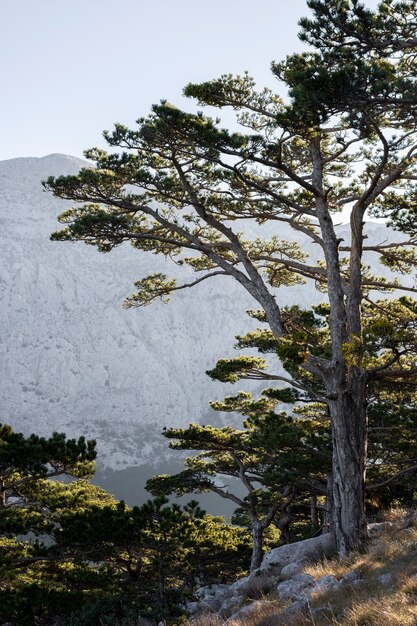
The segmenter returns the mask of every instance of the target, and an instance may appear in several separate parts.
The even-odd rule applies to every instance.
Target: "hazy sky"
[[[0,105],[0,160],[22,156],[42,156],[56,151],[80,157],[85,148],[104,144],[101,135],[103,129],[110,129],[115,121],[132,125],[137,118],[148,113],[151,104],[163,98],[192,111],[194,104],[181,96],[182,89],[187,82],[201,82],[228,72],[239,73],[247,69],[261,85],[273,86],[274,80],[269,70],[271,60],[279,60],[302,47],[297,38],[299,17],[308,13],[305,0],[214,0],[207,2],[194,0],[57,0],[14,0],[0,4],[0,75],[2,90]],[[367,0],[366,5],[375,6],[377,0]]]

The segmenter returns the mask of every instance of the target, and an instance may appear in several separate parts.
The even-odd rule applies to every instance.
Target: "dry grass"
[[[358,569],[361,565],[366,563],[366,557],[355,552],[349,555],[349,557],[343,560],[334,559],[330,560],[326,559],[314,565],[307,565],[302,571],[309,574],[316,579],[328,575],[333,575],[337,578],[340,579],[352,569]]]
[[[329,561],[305,568],[315,579],[332,573],[339,579],[351,570],[359,572],[364,582],[358,585],[344,585],[338,589],[315,594],[312,600],[312,607],[329,606],[329,610],[314,619],[305,619],[298,622],[297,626],[313,625],[318,626],[417,626],[417,581],[414,577],[417,573],[417,534],[414,528],[401,531],[390,530],[371,542],[364,554],[352,553],[349,558],[343,561],[337,560]],[[381,581],[380,577],[389,573],[389,580]]]
[[[230,626],[242,626],[243,624],[246,626],[266,626],[271,623],[274,623],[275,617],[279,612],[283,610],[288,603],[285,603],[279,600],[269,600],[265,599],[256,603],[256,610],[247,615],[241,620],[231,621],[229,622]]]
[[[351,553],[347,559],[326,560],[318,564],[306,566],[304,570],[316,579],[331,574],[340,580],[344,575],[353,570],[359,573],[363,580],[360,584],[344,585],[330,591],[313,594],[309,615],[298,614],[290,618],[280,619],[279,614],[287,605],[274,598],[272,594],[254,603],[252,612],[233,621],[229,617],[228,626],[417,626],[417,532],[415,528],[400,530],[387,529],[382,535],[370,541],[366,551]],[[187,622],[187,626],[221,626],[226,620],[217,615],[202,615]],[[268,591],[268,581],[261,578],[250,591],[253,598],[257,598]],[[392,511],[380,521],[397,522],[404,518],[405,512]],[[380,580],[384,574],[390,574],[386,579]],[[322,611],[316,611],[319,606]]]
[[[277,624],[276,617],[289,603],[277,599],[269,598],[264,598],[253,603],[251,612],[240,619],[233,620],[233,618],[229,618],[227,622],[229,626],[270,626]],[[217,614],[204,614],[195,617],[186,622],[186,626],[219,626],[225,623],[228,618],[222,618]]]
[[[347,626],[414,626],[417,622],[417,611],[416,598],[411,598],[401,591],[396,591],[394,594],[376,599],[366,600],[354,604],[351,609],[347,612],[345,620],[341,622]]]
[[[224,621],[219,615],[215,614],[211,614],[203,614],[190,619],[186,622],[186,626],[218,626],[223,625]]]
[[[345,560],[328,560],[313,566],[306,566],[304,571],[316,578],[331,574],[339,579],[352,570],[358,571],[364,581],[360,584],[344,585],[339,588],[315,594],[313,596],[309,615],[299,615],[284,620],[279,618],[279,613],[286,605],[270,597],[255,603],[253,611],[238,620],[228,622],[228,626],[417,626],[417,533],[415,529],[401,530],[389,530],[379,537],[372,540],[365,553],[353,553]],[[188,626],[219,626],[225,622],[219,616],[205,615],[188,622]],[[398,521],[399,515],[392,512],[390,521]],[[383,574],[389,574],[389,580],[379,580]],[[327,606],[327,610],[315,611],[319,606],[322,610]]]
[[[256,615],[252,615],[250,621],[241,621],[232,626],[417,626],[417,580],[404,577],[403,581],[389,590],[367,581],[358,589],[346,587],[342,590],[330,594],[331,608],[318,614],[314,612],[314,606],[323,606],[326,602],[314,600],[309,615],[298,614],[290,618],[281,619],[275,614],[266,615],[259,610]]]
[[[402,522],[406,519],[409,512],[407,509],[401,508],[394,508],[387,510],[382,510],[378,513],[376,521],[379,522],[389,522],[393,523]]]
[[[270,576],[263,574],[256,576],[254,576],[250,582],[248,582],[244,589],[245,594],[248,599],[255,600],[265,597],[271,590],[273,585],[273,580]]]
[[[332,574],[339,579],[352,570],[358,571],[364,578],[370,576],[374,573],[379,575],[388,572],[396,574],[407,569],[416,567],[417,545],[417,531],[411,528],[403,530],[389,529],[380,536],[370,542],[365,553],[352,552],[346,559],[324,560],[318,564],[305,566],[304,571],[316,579],[326,575]]]

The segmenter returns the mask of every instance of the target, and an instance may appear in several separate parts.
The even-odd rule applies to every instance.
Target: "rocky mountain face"
[[[185,425],[208,414],[208,400],[222,397],[224,386],[212,382],[203,374],[221,355],[233,353],[234,335],[251,324],[243,312],[252,304],[244,291],[228,279],[179,294],[170,305],[159,303],[147,308],[125,310],[122,306],[124,297],[132,291],[134,281],[154,271],[171,271],[162,258],[139,254],[128,245],[105,255],[86,245],[50,242],[49,235],[60,227],[55,218],[67,205],[42,189],[41,180],[48,176],[76,172],[84,162],[67,156],[51,155],[44,158],[24,158],[0,162],[1,267],[0,289],[1,307],[1,419],[12,423],[15,429],[48,433],[53,429],[63,430],[70,435],[82,434],[97,438],[101,463],[114,469],[153,460],[163,452],[154,450],[158,437],[165,451],[166,441],[157,436],[165,425]]]
[[[209,409],[208,402],[236,392],[238,388],[213,382],[203,373],[221,357],[233,356],[234,336],[257,325],[244,314],[246,309],[256,306],[244,290],[231,279],[220,277],[174,295],[171,304],[156,303],[148,308],[124,310],[122,301],[133,289],[134,281],[159,270],[175,276],[175,267],[153,255],[139,253],[126,244],[106,255],[81,243],[73,244],[49,241],[50,233],[59,228],[55,217],[69,205],[43,190],[40,182],[50,175],[75,173],[85,163],[72,157],[54,154],[43,158],[21,158],[0,162],[1,271],[0,276],[0,374],[1,378],[0,419],[20,431],[46,434],[56,430],[98,439],[99,470],[126,472],[136,466],[153,466],[168,458],[167,441],[159,434],[164,426],[185,426],[191,421],[219,420],[219,416]],[[323,298],[323,294],[302,286],[293,289],[281,289],[280,301],[307,306]],[[386,238],[385,226],[371,225],[369,239],[382,240]],[[319,252],[305,241],[302,245],[315,257]]]

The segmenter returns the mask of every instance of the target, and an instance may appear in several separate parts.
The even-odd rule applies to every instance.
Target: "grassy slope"
[[[338,589],[313,594],[309,616],[300,615],[289,621],[288,616],[284,621],[279,619],[279,612],[283,605],[272,593],[257,604],[257,610],[242,620],[228,621],[229,626],[290,626],[417,626],[417,528],[409,528],[404,530],[388,530],[378,537],[372,540],[362,553],[351,553],[348,558],[342,561],[337,559],[326,561],[314,566],[307,566],[304,571],[317,579],[323,576],[333,574],[339,580],[347,573],[354,570],[361,575],[363,582],[353,585],[344,585]],[[190,626],[218,626],[225,621],[214,615],[207,615],[195,619],[189,622]],[[320,612],[315,611],[318,607],[323,608]]]

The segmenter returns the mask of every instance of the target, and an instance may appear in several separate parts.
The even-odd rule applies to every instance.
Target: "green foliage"
[[[175,286],[176,282],[175,280],[169,280],[163,273],[156,273],[145,278],[139,281],[135,282],[135,286],[138,290],[138,291],[125,300],[125,308],[148,305],[158,298],[164,301],[169,301],[169,295]]]
[[[125,240],[130,228],[132,224],[128,216],[118,214],[109,210],[102,209],[100,205],[94,204],[90,204],[82,209],[76,208],[67,211],[62,214],[59,219],[60,222],[69,225],[62,231],[54,233],[50,236],[53,241],[62,241],[76,239],[84,240],[87,244],[96,245],[101,252],[108,252]]]
[[[376,479],[386,470],[391,475],[379,483],[413,477],[414,441],[411,401],[416,375],[416,305],[411,299],[377,300],[374,293],[417,292],[417,288],[393,278],[379,277],[363,262],[363,253],[375,254],[385,268],[402,275],[414,271],[416,252],[417,98],[415,17],[416,1],[383,0],[374,11],[355,0],[307,0],[313,15],[302,20],[300,37],[311,49],[272,64],[273,74],[283,83],[288,95],[285,102],[268,89],[258,90],[252,77],[227,75],[199,85],[189,84],[184,91],[201,105],[235,110],[241,132],[230,132],[206,114],[181,111],[163,99],[133,130],[119,124],[104,137],[114,154],[95,148],[85,153],[96,165],[73,176],[50,178],[44,185],[58,197],[72,200],[77,207],[63,214],[64,229],[52,236],[56,240],[83,241],[105,252],[128,240],[138,251],[159,254],[195,271],[199,278],[183,285],[157,273],[136,282],[138,290],[126,303],[137,307],[218,275],[233,277],[262,308],[249,314],[269,326],[238,338],[238,347],[277,355],[286,374],[269,372],[264,358],[249,356],[221,360],[208,374],[215,379],[233,383],[246,378],[284,384],[286,389],[268,391],[255,401],[241,393],[216,405],[221,409],[241,411],[247,418],[242,431],[195,426],[165,432],[178,448],[201,451],[178,477],[162,477],[151,484],[157,492],[209,489],[227,497],[215,481],[217,474],[243,478],[250,494],[244,501],[234,500],[255,520],[271,521],[275,513],[264,513],[272,497],[288,518],[288,499],[304,502],[308,495],[327,492],[331,440],[335,468],[333,526],[341,553],[361,542],[366,529],[362,487],[366,464],[366,405],[376,425],[389,405],[399,410],[401,398],[407,399],[404,421],[391,425],[400,443],[398,449],[378,434],[370,447],[369,472]],[[304,283],[328,295],[328,303],[306,311],[277,304],[284,294],[274,288]],[[90,512],[89,532],[100,528],[100,516],[107,515],[112,532],[146,532],[135,513],[111,509]],[[405,236],[373,244],[364,232],[364,220],[369,213],[384,218]],[[305,236],[323,258],[308,258],[298,244],[275,235],[281,225]],[[333,228],[333,216],[349,206],[350,236],[340,239]],[[275,403],[284,399],[299,402],[292,415],[275,412]],[[251,219],[256,234],[249,238],[234,227]],[[154,517],[169,515],[154,503]],[[388,452],[383,460],[378,450],[385,442]],[[73,524],[85,523],[86,516],[72,519]],[[381,427],[371,424],[371,432],[382,433]]]
[[[375,509],[388,508],[395,504],[407,507],[412,506],[415,495],[417,468],[415,462],[415,453],[417,449],[417,424],[416,393],[414,388],[410,387],[409,391],[399,390],[394,386],[378,391],[377,398],[369,406],[369,462],[367,491],[369,500],[369,509],[372,513]]]
[[[262,391],[263,395],[276,401],[289,404],[294,404],[296,401],[301,399],[300,394],[295,389],[291,388],[286,388],[282,389],[278,388],[270,388]]]
[[[66,473],[80,477],[92,475],[93,467],[90,462],[95,460],[95,441],[86,441],[84,437],[77,439],[67,439],[64,433],[55,433],[48,439],[33,434],[26,438],[20,433],[15,433],[10,426],[2,424],[0,428],[0,472],[4,475],[10,475],[14,472],[22,472],[37,476],[46,476],[52,473]]]
[[[287,308],[284,318],[288,333],[279,342],[268,329],[258,329],[238,338],[237,348],[254,348],[263,353],[268,352],[277,353],[292,379],[269,374],[265,360],[252,356],[221,360],[208,374],[212,377],[229,383],[248,378],[283,380],[293,385],[285,388],[273,387],[265,389],[257,400],[247,391],[209,404],[216,410],[245,415],[244,430],[236,430],[229,427],[217,428],[192,424],[186,429],[169,429],[163,433],[171,440],[171,448],[201,451],[198,455],[187,459],[185,470],[174,476],[160,476],[149,481],[148,487],[154,494],[175,493],[179,495],[203,491],[213,491],[224,497],[230,497],[228,490],[220,488],[216,477],[249,477],[249,482],[256,477],[256,488],[251,497],[242,498],[238,510],[247,518],[255,497],[258,516],[264,515],[269,503],[289,501],[281,496],[291,490],[291,506],[285,508],[285,515],[290,515],[293,531],[308,534],[308,500],[313,495],[323,498],[327,493],[327,482],[331,472],[331,424],[320,380],[299,368],[303,361],[302,353],[307,351],[321,358],[327,353],[330,340],[329,325],[329,305],[321,304],[308,311],[295,307]],[[377,501],[388,506],[393,500],[393,484],[400,489],[404,500],[412,498],[412,484],[416,471],[414,464],[416,445],[415,435],[414,386],[412,380],[398,385],[398,371],[414,371],[416,357],[416,302],[407,296],[396,300],[378,300],[375,305],[367,302],[362,307],[363,335],[353,337],[351,342],[343,346],[346,363],[353,367],[359,364],[368,371],[369,389],[369,446],[367,495],[369,503]],[[292,415],[276,411],[276,405],[281,402],[295,404]],[[265,317],[262,311],[249,311],[250,315],[264,322]],[[277,524],[283,513],[282,508],[276,515]]]
[[[301,418],[273,411],[276,403],[281,401],[279,390],[267,390],[267,395],[256,400],[249,393],[241,392],[236,397],[228,397],[222,402],[210,403],[217,410],[242,413],[247,417],[242,430],[225,427],[219,428],[194,424],[185,429],[167,429],[163,434],[170,440],[170,448],[194,451],[201,451],[198,455],[186,458],[186,468],[175,475],[159,475],[148,481],[147,488],[151,493],[157,496],[174,493],[179,496],[189,493],[214,492],[238,505],[239,516],[233,519],[247,519],[247,525],[255,530],[257,523],[265,530],[273,524],[278,531],[282,531],[282,540],[289,540],[288,525],[296,519],[307,521],[308,499],[318,488],[320,494],[325,492],[327,476],[330,471],[330,433],[328,420],[305,416]],[[240,480],[246,492],[244,496],[238,496],[234,490],[222,485],[230,477]],[[282,390],[285,399],[292,398],[291,390]],[[278,535],[270,531],[270,540]]]
[[[94,471],[94,461],[96,454],[94,441],[86,441],[84,437],[77,439],[67,439],[64,433],[55,433],[47,439],[33,434],[27,437],[20,433],[15,433],[9,425],[0,425],[0,510],[2,517],[0,524],[11,525],[13,518],[17,523],[16,516],[9,510],[23,505],[30,508],[25,514],[25,518],[20,517],[21,531],[27,532],[29,528],[35,532],[42,532],[46,523],[43,516],[38,515],[35,509],[43,506],[42,493],[49,499],[48,489],[52,494],[56,492],[57,487],[47,479],[64,475],[81,479],[92,475]]]
[[[220,359],[217,363],[215,368],[206,372],[211,378],[219,380],[223,382],[229,382],[233,383],[242,378],[250,378],[254,379],[258,378],[262,378],[262,371],[266,369],[266,363],[264,359],[257,357],[244,356],[231,359]]]
[[[140,608],[134,595],[127,593],[115,593],[111,595],[102,596],[88,604],[84,604],[81,609],[70,615],[71,616],[63,621],[64,626],[91,626],[92,624],[102,626],[141,626],[140,616]],[[143,626],[150,623],[143,620]]]
[[[168,507],[166,498],[157,498],[139,507],[127,508],[122,502],[116,507],[93,507],[85,511],[68,511],[62,519],[62,528],[58,538],[58,546],[75,549],[80,557],[102,563],[105,570],[119,587],[134,590],[137,603],[142,615],[158,618],[171,615],[180,614],[178,605],[191,595],[197,580],[209,582],[215,581],[220,576],[224,578],[233,577],[243,564],[248,547],[247,539],[240,529],[227,526],[222,519],[205,515],[195,504],[184,508],[174,505]]]
[[[2,473],[0,484],[4,498],[0,514],[0,621],[18,625],[47,624],[136,624],[139,617],[173,620],[182,616],[182,602],[191,597],[197,584],[231,580],[244,569],[248,559],[250,543],[246,530],[226,524],[223,519],[209,516],[193,501],[183,507],[171,505],[162,496],[139,507],[130,508],[84,478],[63,482],[50,479],[56,475],[77,476],[91,475],[95,444],[82,439],[68,441],[64,435],[54,435],[48,439],[32,435],[28,438],[3,425],[0,453]]]
[[[28,438],[20,433],[15,433],[9,425],[1,425],[0,430],[0,571],[0,620],[17,624],[45,623],[72,612],[74,608],[84,603],[89,594],[97,593],[103,585],[107,584],[106,579],[88,563],[76,563],[73,555],[60,551],[57,546],[56,540],[62,530],[62,516],[66,510],[82,510],[94,503],[115,503],[114,499],[103,490],[89,483],[86,479],[94,473],[95,441],[87,441],[82,437],[68,440],[64,434],[54,433],[49,439],[32,434]],[[50,479],[61,476],[77,480],[65,483]]]

